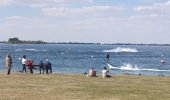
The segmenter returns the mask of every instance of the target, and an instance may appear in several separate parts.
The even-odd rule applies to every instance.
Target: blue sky
[[[0,0],[0,37],[0,41],[5,41],[12,37],[18,37],[23,40],[42,40],[52,42],[89,42],[112,43],[170,43],[169,35],[170,37],[170,0]]]

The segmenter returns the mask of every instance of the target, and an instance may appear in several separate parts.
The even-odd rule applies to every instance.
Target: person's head
[[[95,68],[91,67],[92,70]]]
[[[26,58],[26,55],[23,55],[23,58]]]
[[[107,70],[106,66],[105,68],[104,66],[104,70]]]
[[[49,62],[49,59],[46,59],[46,62]]]
[[[7,57],[10,58],[11,58],[10,54],[7,54]]]

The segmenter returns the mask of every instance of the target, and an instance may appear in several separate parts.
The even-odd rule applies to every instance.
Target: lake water
[[[110,54],[110,64],[114,65],[118,69],[111,69],[110,72],[112,74],[126,74],[124,73],[133,74],[155,75],[163,75],[170,76],[170,46],[158,46],[136,45],[103,45],[81,44],[0,44],[0,70],[4,72],[5,68],[3,63],[5,56],[9,53],[10,53],[13,59],[13,66],[12,71],[18,71],[22,69],[21,60],[20,62],[19,58],[26,54],[28,59],[32,59],[34,62],[34,64],[38,64],[41,60],[45,61],[45,59],[49,59],[49,60],[52,64],[53,69],[54,73],[76,73],[80,74],[86,72],[92,67],[93,67],[98,71],[96,72],[100,74],[103,67],[108,67],[104,59],[107,52]],[[160,59],[164,59],[165,63],[160,63]]]

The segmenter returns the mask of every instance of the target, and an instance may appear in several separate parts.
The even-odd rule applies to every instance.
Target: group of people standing
[[[44,74],[45,70],[47,75],[48,74],[50,74],[48,73],[52,74],[52,64],[48,61],[50,60],[46,59],[46,63],[44,65],[43,61],[40,61],[39,65],[40,73],[40,74]],[[49,71],[48,72],[48,70],[49,70]]]
[[[32,60],[31,59],[27,59],[25,54],[24,56],[23,54],[23,57],[18,59],[21,60],[22,64],[22,68],[21,72],[23,75],[24,72],[27,73],[27,66],[30,71],[30,74],[33,74],[33,69],[37,69],[37,67],[40,71],[40,74],[44,74],[45,71],[47,75],[48,74],[50,74],[48,73],[52,74],[52,66],[51,61],[50,63],[48,59],[46,59],[45,63],[42,61],[40,61],[40,63],[36,65],[34,65]],[[12,63],[12,58],[9,53],[5,58],[5,66],[7,69],[7,75],[10,75],[12,65],[13,61]]]

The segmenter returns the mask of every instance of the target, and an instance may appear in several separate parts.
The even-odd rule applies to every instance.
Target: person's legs
[[[11,75],[10,74],[11,67],[8,67],[7,75]]]
[[[42,68],[40,66],[39,71],[40,69],[40,75],[41,73]]]
[[[48,72],[48,67],[46,67],[46,74],[50,74]]]
[[[50,73],[51,75],[52,73],[52,67],[51,66],[49,67]]]
[[[23,65],[22,74],[24,70],[26,74],[27,73],[26,69],[26,65],[24,63]]]
[[[33,74],[33,71],[31,66],[30,69],[30,74]]]
[[[105,76],[108,77],[112,77],[109,75]]]
[[[21,72],[23,73],[24,69],[24,66],[26,65],[22,64],[23,67]]]
[[[44,75],[45,69],[45,68],[43,67],[42,72]]]

